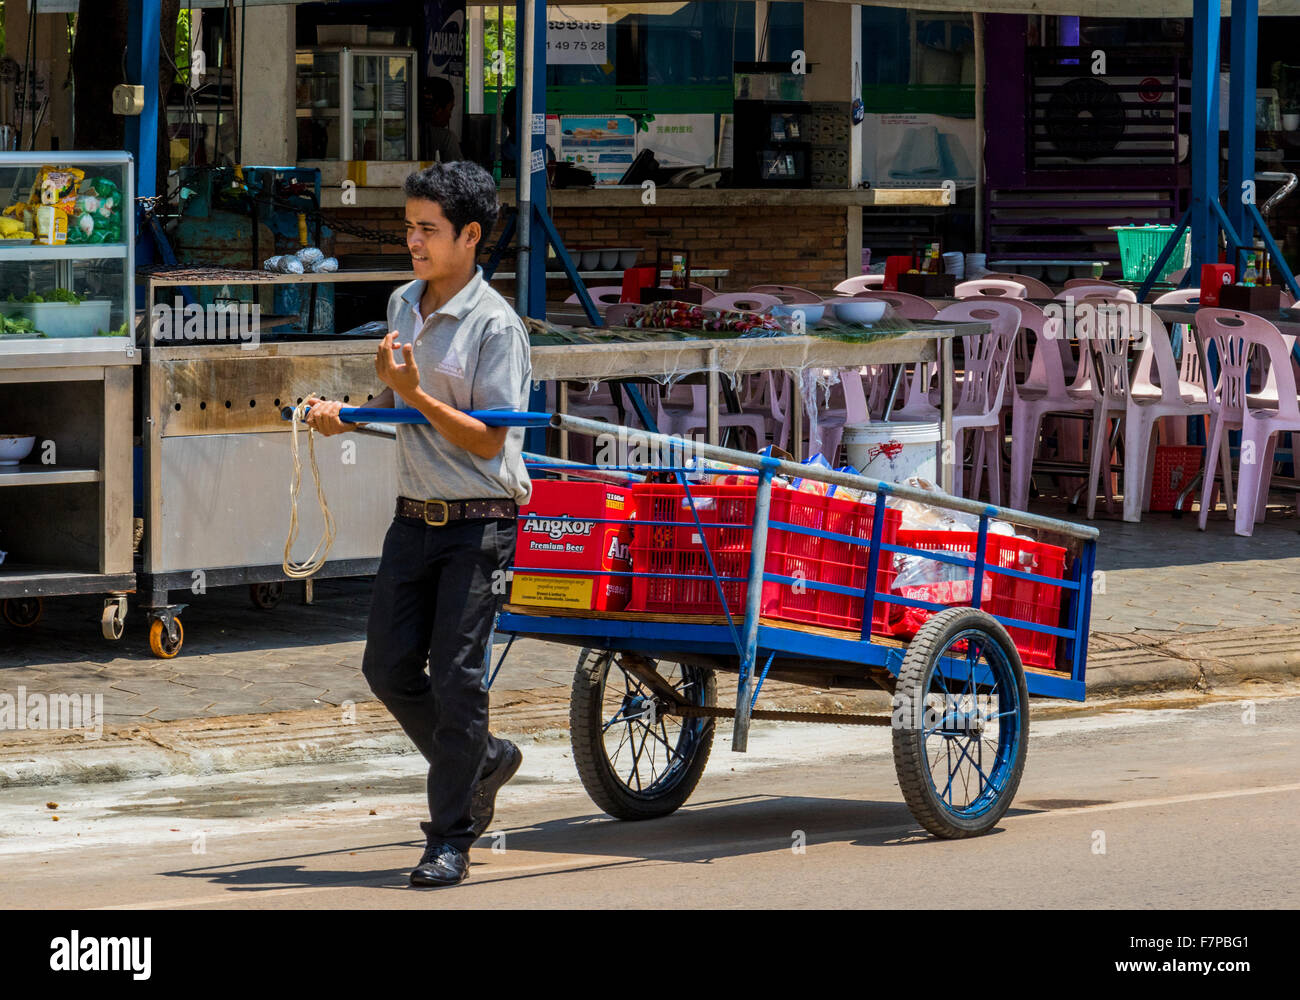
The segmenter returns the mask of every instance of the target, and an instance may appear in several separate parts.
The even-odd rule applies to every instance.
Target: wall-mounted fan
[[[1125,105],[1119,93],[1108,84],[1094,77],[1081,77],[1069,80],[1054,90],[1046,104],[1044,125],[1047,139],[1062,155],[1082,160],[1097,158],[1114,152],[1124,134],[1127,122]]]

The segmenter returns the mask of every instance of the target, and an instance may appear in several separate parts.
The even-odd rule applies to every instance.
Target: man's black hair
[[[457,238],[468,223],[479,222],[482,232],[480,246],[485,242],[497,219],[500,207],[495,183],[491,175],[475,162],[463,160],[436,164],[407,176],[404,186],[404,196],[436,202],[453,226]]]
[[[432,107],[442,107],[455,102],[455,91],[450,81],[442,77],[431,77],[427,84],[427,93]]]

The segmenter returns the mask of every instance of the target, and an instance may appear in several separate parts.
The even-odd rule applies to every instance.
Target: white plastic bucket
[[[843,439],[848,460],[865,477],[899,484],[913,475],[937,483],[937,452],[940,435],[940,424],[920,422],[878,422],[844,427]]]

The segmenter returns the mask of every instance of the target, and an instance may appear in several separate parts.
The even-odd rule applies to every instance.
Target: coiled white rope
[[[291,517],[289,530],[284,549],[282,568],[286,576],[292,579],[304,579],[310,577],[322,567],[334,542],[336,534],[335,522],[326,501],[319,473],[314,447],[314,430],[307,424],[308,447],[311,470],[315,482],[318,501],[323,521],[323,533],[315,548],[305,562],[295,563],[291,557],[291,550],[297,538],[299,529],[298,503],[302,474],[298,438],[299,425],[304,419],[308,408],[306,403],[300,403],[292,410],[291,451],[293,463],[293,476],[290,486]]]

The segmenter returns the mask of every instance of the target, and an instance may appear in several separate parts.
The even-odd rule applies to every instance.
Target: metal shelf
[[[98,482],[103,478],[99,470],[86,468],[68,468],[28,463],[24,463],[16,466],[0,466],[0,487],[13,486],[48,485]]]
[[[127,246],[123,244],[79,244],[52,246],[30,243],[8,245],[15,241],[0,241],[0,261],[78,260],[95,259],[123,258],[127,257]]]
[[[136,589],[135,573],[109,574],[72,570],[66,567],[35,564],[13,564],[7,561],[0,565],[0,598],[98,594],[106,592],[123,592],[134,593]]]
[[[285,284],[339,283],[360,282],[404,283],[415,279],[414,273],[409,271],[346,271],[291,274],[254,270],[217,269],[196,267],[180,271],[140,271],[136,279],[143,284],[151,284],[155,287]]]

